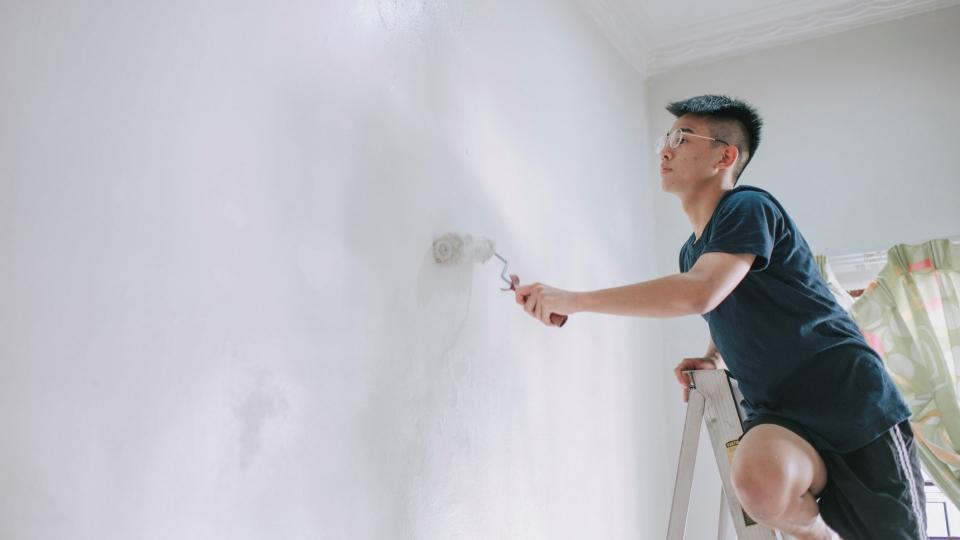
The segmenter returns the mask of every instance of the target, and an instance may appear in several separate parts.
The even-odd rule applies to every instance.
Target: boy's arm
[[[717,369],[722,369],[726,370],[728,369],[719,351],[711,338],[709,341],[708,348],[704,356],[704,357],[712,360],[715,364]]]
[[[695,265],[687,272],[626,286],[589,292],[576,293],[573,303],[574,311],[586,311],[599,313],[653,317],[670,317],[706,313],[712,310],[730,294],[748,273],[756,256],[752,254],[734,254],[718,252],[712,252],[701,255]]]
[[[696,358],[685,358],[680,361],[674,369],[675,376],[682,389],[683,402],[688,402],[690,379],[685,372],[690,370],[721,369],[726,370],[727,367],[711,338],[709,342],[707,351],[703,357]]]

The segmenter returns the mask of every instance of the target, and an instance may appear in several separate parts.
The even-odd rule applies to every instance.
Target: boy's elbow
[[[688,281],[688,286],[686,290],[686,310],[691,314],[703,315],[715,309],[725,298],[730,293],[724,289],[722,282],[715,277],[705,273],[692,271],[682,274]]]
[[[692,308],[693,313],[699,315],[703,315],[711,311],[716,307],[706,299],[702,299],[695,302]]]
[[[704,302],[697,305],[696,310],[696,314],[700,315],[704,315],[714,310],[718,304],[709,302]]]
[[[711,309],[709,305],[709,298],[705,295],[697,293],[692,295],[685,299],[684,305],[680,308],[687,314],[694,315],[702,315],[710,311]]]
[[[693,309],[695,313],[699,315],[703,315],[713,310],[722,302],[723,298],[721,294],[708,284],[704,284],[700,289],[699,294],[695,297]]]

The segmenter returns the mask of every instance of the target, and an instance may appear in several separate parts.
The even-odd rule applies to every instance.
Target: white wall
[[[642,83],[575,6],[550,1],[306,2],[38,2],[0,4],[0,468],[0,537],[7,539],[662,538],[672,477],[664,449],[662,366],[658,322],[576,315],[563,330],[546,329],[528,317],[499,289],[498,265],[438,269],[428,255],[432,238],[450,230],[492,236],[520,276],[578,290],[645,280],[656,275],[652,201],[655,188]]]
[[[951,8],[831,36],[680,69],[647,80],[651,136],[667,131],[674,118],[662,108],[671,101],[705,93],[722,93],[740,97],[756,105],[765,119],[762,143],[740,182],[768,189],[786,206],[815,253],[834,255],[886,249],[898,242],[919,242],[932,238],[960,234],[960,176],[955,162],[960,109],[956,97],[960,88],[960,32],[960,8]],[[679,248],[692,230],[675,197],[661,193],[655,197],[659,271],[676,273]],[[674,363],[682,357],[703,354],[709,335],[701,317],[664,321],[664,363]],[[691,523],[693,538],[705,538],[715,533],[719,486],[712,458],[706,457],[696,474],[693,506],[701,508],[704,518]],[[679,441],[683,412],[678,400],[669,391],[666,396],[668,441]]]

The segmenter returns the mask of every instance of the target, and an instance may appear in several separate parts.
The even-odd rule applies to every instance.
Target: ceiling
[[[633,66],[646,76],[652,76],[683,66],[741,53],[840,32],[867,25],[943,8],[960,5],[960,0],[727,0],[722,2],[701,0],[578,0],[610,41]]]

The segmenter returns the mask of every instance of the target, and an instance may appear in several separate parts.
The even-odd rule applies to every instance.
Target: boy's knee
[[[779,465],[763,460],[750,461],[735,461],[731,473],[731,479],[733,486],[741,505],[750,516],[759,521],[766,522],[777,518],[785,512],[791,501],[795,490],[790,477]]]
[[[826,483],[826,472],[824,464],[814,448],[798,435],[780,426],[763,424],[754,428],[745,435],[735,453],[731,469],[731,480],[739,501],[748,514],[755,519],[768,524],[786,513],[806,493]]]

